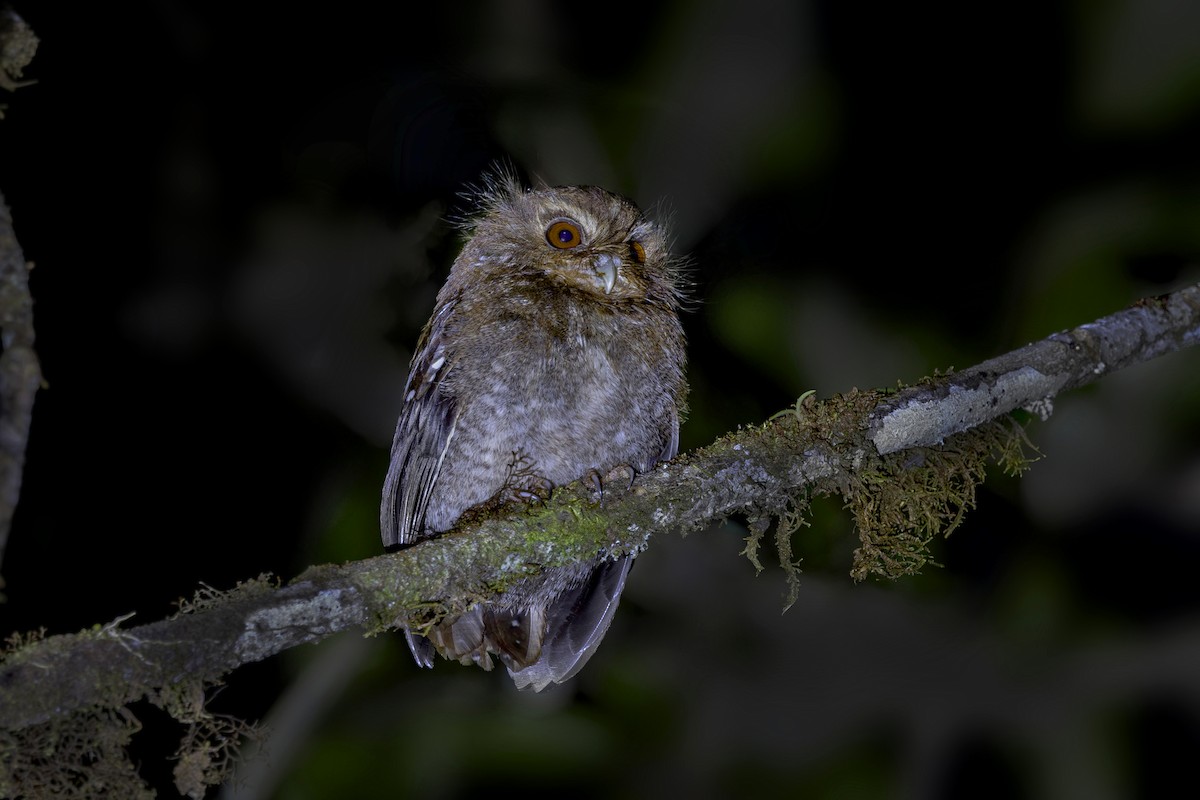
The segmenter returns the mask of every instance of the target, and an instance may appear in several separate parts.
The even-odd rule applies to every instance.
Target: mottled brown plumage
[[[679,421],[686,397],[684,336],[677,315],[679,296],[677,263],[670,254],[665,232],[624,198],[596,187],[562,187],[525,190],[509,179],[491,184],[480,196],[481,213],[466,226],[468,241],[455,261],[414,355],[383,493],[381,524],[384,545],[403,546],[452,527],[464,511],[480,504],[543,499],[551,487],[625,464],[640,472],[677,453]],[[523,582],[499,598],[439,624],[428,636],[407,636],[417,663],[432,667],[432,653],[491,669],[495,653],[520,687],[540,688],[572,677],[595,651],[616,610],[632,556],[549,570]]]

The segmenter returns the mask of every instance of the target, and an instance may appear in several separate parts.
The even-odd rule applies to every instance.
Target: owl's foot
[[[519,504],[526,505],[538,505],[548,500],[554,488],[553,483],[546,479],[536,476],[527,476],[518,483],[510,483],[503,487],[485,503],[490,504],[495,504],[502,507]]]
[[[504,485],[492,499],[505,505],[517,503],[532,505],[543,503],[548,499],[554,487],[553,483],[537,473],[537,463],[522,450],[513,451]]]
[[[627,464],[619,464],[603,476],[594,468],[588,470],[583,479],[591,488],[593,501],[600,505],[603,505],[604,494],[607,486],[618,486],[626,490],[630,488],[637,474],[633,467]]]
[[[515,511],[517,507],[527,507],[541,504],[548,500],[554,487],[550,481],[530,475],[519,483],[508,483],[487,499],[467,509],[459,518],[459,523],[470,522],[500,515],[506,512]]]
[[[513,451],[504,485],[484,504],[497,508],[518,504],[527,505],[536,505],[545,502],[549,497],[554,487],[553,483],[536,472],[536,463],[523,451]]]

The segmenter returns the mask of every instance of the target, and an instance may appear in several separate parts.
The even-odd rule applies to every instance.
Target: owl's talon
[[[506,506],[518,504],[531,505],[539,505],[545,502],[552,493],[553,485],[548,481],[538,478],[530,478],[522,485],[504,487],[493,497],[493,501],[501,506]]]
[[[598,503],[602,500],[604,488],[603,480],[598,470],[592,468],[587,471],[584,476],[584,480],[589,486],[593,496],[593,500]]]
[[[588,484],[592,491],[594,501],[602,506],[607,486],[622,486],[626,492],[632,485],[637,473],[630,465],[620,464],[609,471],[603,478],[597,469],[589,469],[582,479]]]
[[[638,472],[629,464],[618,464],[605,476],[604,481],[605,485],[615,483],[617,484],[624,483],[624,490],[628,491],[632,486]]]
[[[552,493],[553,485],[550,481],[536,476],[524,476],[520,485],[506,485],[486,500],[468,509],[463,513],[462,520],[470,520],[479,519],[513,510],[517,507],[527,507],[540,505],[546,502]]]

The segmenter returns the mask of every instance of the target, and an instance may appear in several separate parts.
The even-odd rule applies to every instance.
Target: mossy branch
[[[260,577],[226,593],[206,591],[174,617],[138,627],[99,626],[89,631],[20,643],[0,664],[0,729],[16,731],[98,708],[114,708],[169,687],[211,684],[239,666],[353,627],[374,634],[406,621],[418,626],[492,595],[535,570],[596,556],[640,551],[654,534],[694,530],[738,512],[758,521],[778,516],[786,529],[803,523],[797,510],[811,492],[840,492],[851,509],[863,540],[854,573],[905,574],[927,562],[924,545],[932,535],[952,529],[970,507],[987,458],[1018,470],[1024,460],[1024,433],[1008,413],[1024,407],[1048,414],[1049,400],[1062,391],[1200,341],[1200,285],[1195,285],[1046,339],[962,372],[936,377],[901,391],[853,392],[818,403],[808,397],[766,423],[734,432],[638,477],[628,490],[610,485],[599,505],[582,483],[562,488],[546,504],[521,514],[472,521],[460,529],[404,551],[351,563],[313,567],[282,587]],[[767,525],[751,524],[761,537]]]

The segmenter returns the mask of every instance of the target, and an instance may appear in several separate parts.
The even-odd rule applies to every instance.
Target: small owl
[[[666,232],[624,197],[590,186],[524,189],[512,179],[499,179],[480,192],[480,214],[465,225],[467,240],[440,292],[413,359],[396,431],[380,507],[383,544],[394,550],[451,528],[467,509],[543,500],[554,486],[628,466],[640,473],[677,454],[679,420],[685,408],[685,337],[677,314],[680,298],[678,261],[670,255]],[[437,625],[426,637],[405,631],[417,664],[431,668],[434,653],[491,670],[496,655],[519,687],[539,690],[574,676],[595,652],[615,613],[633,557],[549,569],[520,583],[499,598]]]

